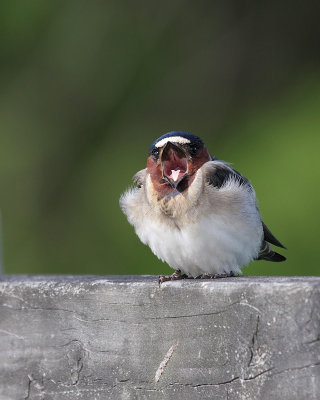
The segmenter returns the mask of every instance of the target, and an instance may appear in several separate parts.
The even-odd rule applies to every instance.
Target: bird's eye
[[[198,145],[194,144],[190,146],[190,151],[191,155],[196,155],[199,149]]]
[[[159,150],[156,148],[155,147],[152,151],[152,153],[153,157],[157,159],[159,155]]]

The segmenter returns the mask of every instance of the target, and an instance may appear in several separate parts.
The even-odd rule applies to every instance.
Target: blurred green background
[[[318,2],[310,1],[285,3],[276,1],[261,2],[215,1],[91,1],[9,1],[0,2],[0,86],[0,197],[4,269],[6,273],[137,274],[170,273],[171,269],[160,261],[141,243],[119,208],[119,195],[128,187],[135,172],[145,167],[147,149],[153,140],[169,130],[186,130],[203,138],[212,154],[227,161],[249,178],[256,190],[263,219],[275,235],[289,248],[280,252],[289,258],[285,263],[254,262],[243,270],[246,275],[318,275],[320,270],[319,230],[320,70],[320,10]]]

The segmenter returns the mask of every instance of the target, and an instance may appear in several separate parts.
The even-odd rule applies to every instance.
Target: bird
[[[230,164],[211,155],[200,137],[184,131],[172,131],[161,136],[153,142],[149,148],[146,167],[135,174],[134,178],[135,186],[126,190],[120,197],[120,206],[141,241],[148,246],[157,257],[176,271],[170,276],[160,276],[160,282],[187,278],[210,279],[241,275],[243,266],[254,260],[263,260],[277,262],[287,260],[284,256],[275,251],[270,245],[286,248],[271,232],[262,220],[257,204],[255,191],[248,179],[232,168]]]

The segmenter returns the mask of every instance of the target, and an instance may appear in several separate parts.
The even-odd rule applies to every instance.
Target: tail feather
[[[275,262],[281,262],[286,260],[286,257],[285,257],[278,253],[274,251],[266,241],[263,241],[261,247],[257,260],[263,260]]]
[[[275,237],[264,223],[262,220],[263,231],[264,233],[264,239],[270,243],[279,247],[286,249],[286,247],[276,238]]]

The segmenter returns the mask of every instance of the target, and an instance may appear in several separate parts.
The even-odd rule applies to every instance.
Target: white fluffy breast
[[[241,268],[257,257],[261,244],[263,232],[260,216],[256,204],[254,191],[242,186],[237,181],[230,181],[219,190],[208,185],[196,185],[198,195],[190,191],[192,201],[185,197],[181,197],[181,201],[184,202],[184,213],[165,215],[150,198],[146,190],[147,174],[142,188],[129,191],[122,197],[121,202],[122,207],[127,216],[129,221],[135,228],[137,234],[143,243],[148,245],[156,256],[170,265],[173,269],[180,269],[188,275],[193,277],[203,274],[241,273]],[[196,181],[203,180],[202,171],[200,171]],[[174,201],[178,204],[181,195],[175,196]]]
[[[234,219],[212,214],[208,217],[204,217],[197,222],[185,225],[181,229],[177,228],[173,228],[166,225],[150,219],[146,219],[136,230],[138,235],[143,243],[149,245],[154,254],[167,263],[174,269],[181,269],[188,275],[193,277],[202,274],[218,274],[234,272],[235,273],[241,273],[241,268],[246,265],[256,257],[260,247],[262,230],[258,223],[251,225],[245,224],[241,221],[235,221]]]

